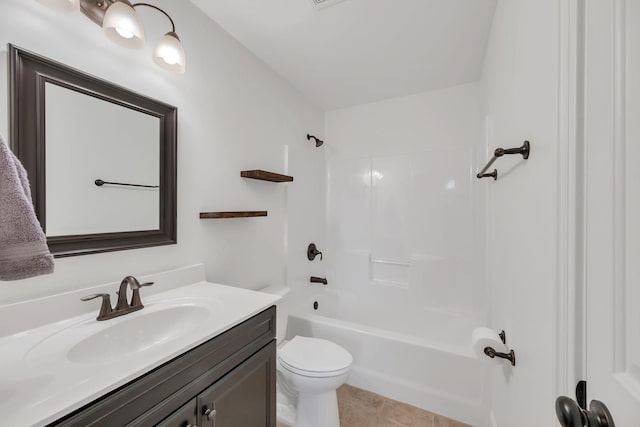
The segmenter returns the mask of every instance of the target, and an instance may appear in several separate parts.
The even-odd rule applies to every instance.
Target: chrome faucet
[[[123,279],[117,292],[118,298],[115,309],[111,307],[110,294],[97,294],[91,295],[81,298],[82,301],[87,301],[102,297],[102,303],[99,314],[96,319],[99,321],[107,320],[134,312],[144,308],[140,296],[139,290],[141,287],[153,285],[154,281],[140,284],[138,280],[132,276],[128,276]],[[130,304],[127,300],[127,287],[132,288],[132,296]]]

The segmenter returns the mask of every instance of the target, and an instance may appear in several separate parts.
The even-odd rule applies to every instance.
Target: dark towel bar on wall
[[[489,168],[495,162],[497,158],[501,157],[506,154],[521,154],[523,157],[523,159],[528,159],[530,152],[530,145],[529,141],[525,141],[521,147],[505,149],[501,148],[497,148],[494,152],[494,156],[486,165],[476,176],[479,179],[487,177],[492,177],[497,180],[498,173],[496,168],[490,173],[485,173]]]
[[[104,181],[101,179],[97,179],[94,181],[95,185],[100,187],[106,184],[108,185],[127,186],[133,187],[152,188],[159,188],[159,186],[149,185],[134,184],[113,182]]]

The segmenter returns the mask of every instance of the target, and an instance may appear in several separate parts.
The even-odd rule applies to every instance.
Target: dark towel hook
[[[496,169],[489,173],[485,173],[492,164],[500,157],[506,154],[519,154],[523,156],[523,159],[528,159],[530,152],[530,145],[529,141],[524,141],[523,145],[520,147],[506,149],[500,148],[495,149],[493,158],[486,164],[486,166],[475,176],[479,179],[487,177],[493,177],[496,181],[498,173]]]

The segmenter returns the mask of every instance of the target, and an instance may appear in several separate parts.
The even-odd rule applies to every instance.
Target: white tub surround
[[[279,301],[277,296],[206,282],[204,265],[196,265],[163,273],[141,277],[140,281],[155,282],[154,286],[144,288],[141,293],[145,309],[121,317],[101,322],[95,320],[100,305],[98,301],[81,302],[80,297],[97,293],[115,293],[120,283],[112,283],[82,290],[0,307],[0,412],[6,425],[37,426],[48,424],[250,318]],[[122,339],[115,341],[122,344],[123,354],[111,353],[100,347],[101,339],[113,339],[114,334],[121,334]]]
[[[355,362],[349,384],[475,425],[485,425],[489,408],[484,385],[488,374],[471,351],[469,338],[474,325],[487,323],[487,282],[485,272],[485,189],[475,177],[478,164],[486,162],[486,154],[476,146],[483,134],[482,95],[478,82],[330,111],[326,114],[325,125],[327,172],[327,237],[324,246],[326,276],[329,284],[317,299],[310,299],[319,289],[291,281],[296,307],[305,306],[291,320],[289,333],[325,338],[340,344],[353,354]],[[319,301],[319,310],[313,311],[313,300]]]

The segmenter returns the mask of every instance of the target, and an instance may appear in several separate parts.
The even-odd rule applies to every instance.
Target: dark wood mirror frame
[[[129,90],[9,44],[10,146],[26,169],[31,183],[32,196],[36,214],[46,232],[45,115],[45,84],[49,82],[87,95],[159,118],[160,122],[160,159],[159,230],[135,231],[48,237],[47,242],[54,257],[62,257],[172,244],[177,243],[177,108]]]

